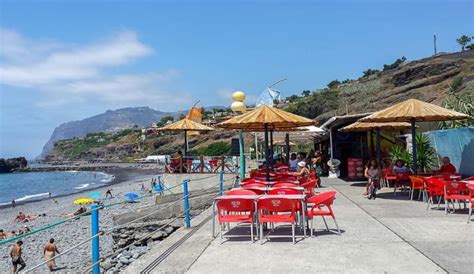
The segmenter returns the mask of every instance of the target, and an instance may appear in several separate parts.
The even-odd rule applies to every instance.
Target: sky
[[[460,51],[455,39],[463,34],[474,35],[474,2],[450,0],[442,1],[266,1],[154,1],[150,0],[108,1],[44,1],[0,0],[0,157],[26,156],[31,159],[39,154],[55,127],[69,121],[83,119],[109,110],[123,107],[146,106],[163,111],[186,110],[198,100],[204,105],[230,105],[232,92],[239,89],[247,93],[246,104],[253,104],[260,93],[271,83],[282,78],[289,79],[278,86],[283,97],[321,88],[334,79],[358,78],[367,68],[379,68],[404,55],[409,61],[433,55],[433,33],[437,34],[438,52]]]

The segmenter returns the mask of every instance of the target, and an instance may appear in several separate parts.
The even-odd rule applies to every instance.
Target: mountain
[[[372,69],[365,71],[363,76],[356,80],[332,81],[326,89],[315,91],[305,91],[303,96],[291,96],[286,98],[287,110],[309,118],[315,118],[323,122],[332,116],[339,115],[371,112],[379,110],[410,98],[415,98],[442,106],[446,97],[460,97],[469,102],[474,102],[474,50],[467,51],[448,54],[441,54],[436,56],[413,61],[407,61],[403,58],[396,60],[393,64],[385,65],[383,70]]]
[[[117,132],[125,129],[134,127],[136,125],[139,127],[148,127],[151,123],[159,121],[164,116],[170,115],[176,118],[183,113],[182,111],[174,112],[163,112],[154,110],[148,107],[129,107],[115,110],[108,110],[104,113],[81,120],[64,123],[55,128],[50,138],[44,146],[41,154],[38,158],[42,159],[46,157],[53,147],[56,141],[86,136],[88,133],[101,132]]]

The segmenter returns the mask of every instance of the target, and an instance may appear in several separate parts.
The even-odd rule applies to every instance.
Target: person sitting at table
[[[443,174],[452,174],[456,173],[456,168],[450,162],[450,158],[448,157],[443,157],[442,160],[442,165],[438,171],[438,173]]]
[[[302,161],[301,161],[296,165],[298,165],[299,171],[297,172],[291,172],[290,174],[297,177],[297,178],[301,178],[309,176],[310,172],[308,168],[306,166],[306,162]]]
[[[290,157],[289,164],[289,170],[291,171],[295,171],[297,170],[297,166],[299,161],[297,158],[297,157],[296,153],[292,153]]]
[[[406,173],[408,172],[408,168],[405,166],[405,162],[403,160],[399,159],[397,161],[396,159],[395,166],[393,168],[394,172],[398,174],[399,173]]]

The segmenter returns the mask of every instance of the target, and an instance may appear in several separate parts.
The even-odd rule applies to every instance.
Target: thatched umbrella
[[[413,160],[412,168],[415,175],[417,172],[416,137],[415,122],[428,122],[452,120],[459,120],[469,118],[469,115],[446,109],[442,107],[415,99],[410,99],[394,105],[385,109],[372,114],[359,120],[362,122],[410,122],[411,125]]]
[[[209,127],[205,125],[198,123],[186,118],[185,118],[170,124],[158,129],[158,131],[183,131],[184,133],[184,144],[185,148],[184,152],[184,156],[187,156],[187,132],[190,131],[210,131],[215,130],[211,127]]]
[[[360,132],[371,131],[376,130],[376,137],[377,145],[376,143],[377,151],[377,159],[380,164],[381,162],[381,140],[380,130],[387,130],[392,131],[408,129],[412,126],[408,123],[404,122],[387,122],[383,123],[363,122],[356,122],[338,130],[344,132]],[[372,139],[372,134],[371,137]]]
[[[303,117],[269,106],[264,105],[258,107],[253,110],[220,123],[216,126],[223,128],[232,129],[241,129],[251,131],[264,131],[265,135],[265,148],[266,178],[268,182],[270,179],[269,174],[270,164],[269,159],[268,136],[269,130],[279,130],[290,129],[305,126],[313,125],[314,121],[310,119]]]

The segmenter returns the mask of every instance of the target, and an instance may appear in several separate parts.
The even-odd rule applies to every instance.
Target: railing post
[[[187,182],[188,183],[186,179],[184,179],[183,182],[183,189],[184,201],[185,219],[185,224],[187,228],[189,228],[191,227],[190,218],[190,210],[189,203],[188,186]]]
[[[92,261],[94,265],[92,271],[93,274],[100,274],[100,266],[98,262],[100,257],[99,250],[99,236],[97,236],[92,239]],[[99,209],[97,204],[92,204],[91,209],[91,231],[93,237],[99,233],[99,213],[98,211]]]
[[[162,195],[164,194],[164,185],[161,179],[161,175],[158,175],[158,187],[160,191],[159,194]]]
[[[219,181],[219,191],[221,197],[223,194],[223,178],[224,172],[222,171],[220,172]]]
[[[204,171],[204,159],[203,155],[200,155],[200,173],[203,173]]]

